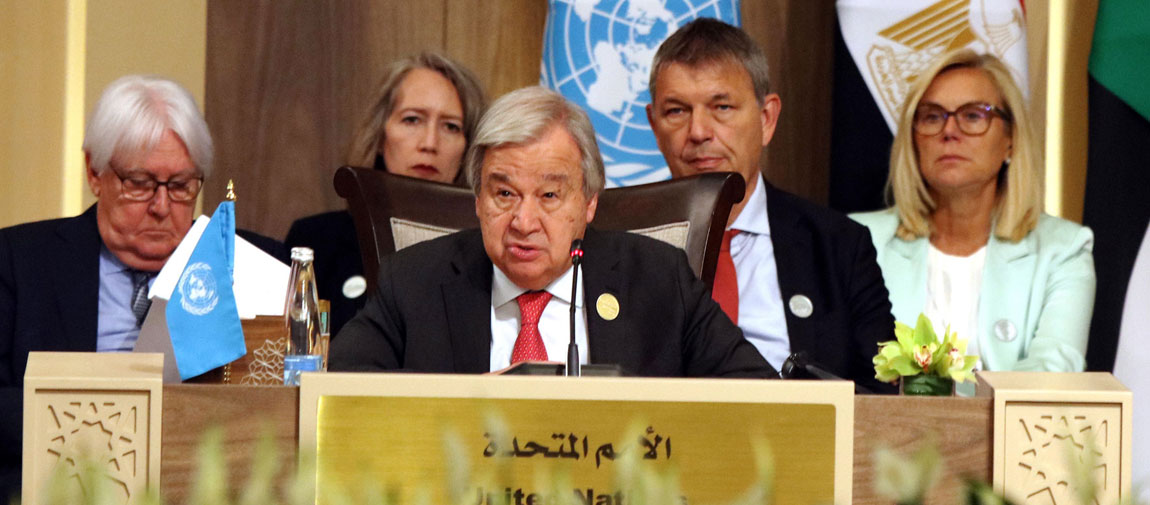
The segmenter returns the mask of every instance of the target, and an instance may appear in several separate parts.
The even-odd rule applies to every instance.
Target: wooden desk
[[[168,502],[183,503],[193,481],[197,445],[203,430],[212,425],[225,425],[225,444],[229,469],[229,485],[239,489],[247,479],[257,440],[263,430],[270,430],[283,456],[285,477],[297,452],[299,399],[298,388],[180,384],[164,386],[161,468],[161,490]],[[989,481],[991,469],[992,400],[988,398],[928,398],[862,395],[855,398],[853,504],[888,503],[874,496],[872,455],[875,447],[883,444],[905,453],[934,438],[946,460],[942,482],[927,499],[929,503],[956,503],[962,476],[969,475]]]

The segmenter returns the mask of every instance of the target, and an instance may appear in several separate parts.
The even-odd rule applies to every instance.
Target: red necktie
[[[738,324],[738,309],[739,305],[738,284],[735,268],[730,249],[732,238],[739,233],[739,230],[731,229],[724,233],[715,276],[712,297],[734,323]]]
[[[512,352],[511,363],[513,364],[523,361],[546,361],[548,356],[538,328],[538,323],[545,307],[552,297],[551,293],[544,291],[522,293],[517,299],[521,313],[520,330]]]

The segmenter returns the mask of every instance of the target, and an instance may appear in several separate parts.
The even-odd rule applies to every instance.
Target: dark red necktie
[[[536,291],[522,294],[517,299],[521,311],[520,331],[513,348],[511,359],[512,364],[524,361],[546,361],[548,356],[538,328],[538,323],[544,309],[552,296],[548,291]]]
[[[713,299],[720,305],[723,310],[734,323],[738,325],[738,310],[739,304],[738,283],[734,264],[730,249],[732,238],[740,232],[732,228],[724,233],[717,266],[712,294]]]

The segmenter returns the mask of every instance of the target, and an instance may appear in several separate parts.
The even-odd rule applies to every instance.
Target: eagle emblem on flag
[[[956,49],[971,48],[977,52],[993,54],[1004,61],[1023,90],[1027,89],[1026,66],[1025,20],[1019,1],[981,0],[939,0],[931,3],[907,1],[839,0],[837,6],[844,38],[853,58],[891,130],[895,130],[895,119],[910,87],[918,76],[939,56]]]

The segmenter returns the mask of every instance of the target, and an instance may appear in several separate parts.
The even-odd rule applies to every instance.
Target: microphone
[[[575,328],[576,318],[576,306],[577,306],[579,266],[583,257],[582,242],[579,238],[572,241],[570,253],[573,267],[573,276],[569,323],[570,335],[570,339],[566,364],[566,376],[572,377],[576,377],[580,376],[580,363],[578,347],[576,341],[576,332]]]
[[[780,378],[785,379],[842,380],[846,380],[823,367],[823,366],[809,359],[805,352],[797,352],[791,354],[784,362],[780,371]],[[871,390],[862,385],[855,383],[855,390],[856,394],[872,394]]]

